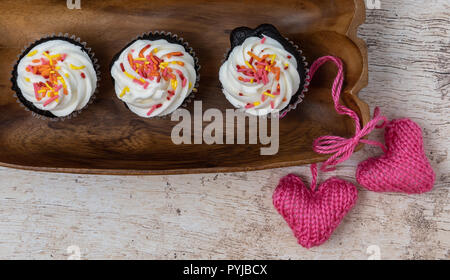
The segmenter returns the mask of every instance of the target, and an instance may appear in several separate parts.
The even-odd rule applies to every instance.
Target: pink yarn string
[[[311,185],[310,187],[311,191],[315,191],[317,187],[317,177],[318,173],[317,164],[311,164],[310,168],[312,176]]]
[[[342,61],[339,58],[331,56],[325,56],[316,60],[310,67],[310,79],[307,81],[310,82],[319,68],[328,61],[333,61],[338,68],[338,72],[332,87],[332,97],[335,109],[339,114],[348,116],[354,120],[355,126],[355,135],[351,138],[347,138],[336,136],[323,136],[316,139],[313,143],[313,150],[320,154],[333,154],[330,158],[322,164],[321,171],[327,172],[335,170],[336,165],[347,160],[353,153],[359,143],[363,143],[378,146],[386,153],[386,149],[382,143],[376,141],[361,139],[366,136],[376,128],[381,128],[385,126],[387,122],[387,117],[381,116],[378,106],[374,111],[373,119],[366,124],[362,129],[360,125],[360,120],[357,114],[352,110],[339,103],[340,97],[342,90],[344,79],[344,69]],[[381,121],[383,122],[379,125],[377,124]]]

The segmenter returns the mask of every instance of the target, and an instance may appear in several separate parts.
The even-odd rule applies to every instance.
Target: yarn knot
[[[357,125],[356,128],[355,137],[347,138],[336,136],[323,136],[314,140],[313,145],[313,150],[318,153],[323,154],[333,154],[330,158],[321,165],[321,170],[326,172],[334,170],[336,165],[350,158],[357,146],[361,143],[378,146],[382,148],[385,153],[386,149],[383,144],[376,141],[368,140],[363,138],[371,133],[376,128],[381,128],[385,126],[387,122],[387,118],[385,116],[381,116],[379,108],[375,108],[373,119],[366,124],[361,130]],[[381,120],[382,124],[378,124]]]

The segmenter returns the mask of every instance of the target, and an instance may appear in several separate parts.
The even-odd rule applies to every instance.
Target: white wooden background
[[[307,250],[298,245],[290,230],[272,206],[271,195],[280,178],[291,171],[309,177],[308,167],[297,167],[245,173],[145,177],[141,176],[125,177],[40,173],[0,168],[0,258],[68,259],[67,246],[79,246],[82,259],[156,258],[173,259],[199,258],[206,259],[305,259],[346,258],[367,259],[370,255],[367,250],[370,245],[379,246],[381,259],[418,259],[429,258],[450,259],[450,208],[449,203],[450,169],[449,151],[450,145],[450,2],[446,0],[381,0],[381,10],[368,10],[366,24],[360,28],[360,36],[366,40],[369,50],[370,84],[359,96],[373,106],[379,106],[390,118],[409,117],[423,126],[427,153],[437,174],[437,180],[433,192],[418,196],[370,193],[361,188],[357,205],[349,214],[329,241],[320,247]],[[367,147],[338,168],[336,174],[354,182],[354,171],[358,162],[380,152],[375,148]],[[380,139],[380,133],[374,133],[370,138]]]

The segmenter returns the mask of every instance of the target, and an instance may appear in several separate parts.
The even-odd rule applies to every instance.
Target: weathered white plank
[[[82,258],[234,258],[290,258],[295,259],[316,258],[368,258],[366,251],[370,245],[379,245],[381,258],[450,258],[450,208],[449,204],[450,166],[448,155],[450,144],[450,13],[450,3],[446,0],[421,1],[405,0],[381,0],[381,10],[368,10],[367,23],[360,30],[360,35],[366,40],[369,50],[370,84],[361,94],[361,98],[373,106],[380,106],[383,112],[391,118],[410,117],[423,127],[427,152],[437,173],[435,189],[430,193],[418,196],[372,193],[361,189],[358,203],[327,243],[317,249],[305,250],[297,244],[288,227],[272,206],[271,195],[279,179],[291,171],[309,178],[308,166],[244,173],[146,177],[128,177],[38,173],[4,168],[0,168],[0,258],[67,258],[66,248],[71,245],[80,246]],[[380,152],[375,148],[367,147],[337,169],[335,174],[354,182],[354,169],[358,162]],[[381,140],[381,132],[375,132],[370,138]]]

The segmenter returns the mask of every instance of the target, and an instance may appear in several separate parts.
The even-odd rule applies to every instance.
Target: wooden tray
[[[298,165],[321,161],[327,158],[312,152],[312,140],[319,136],[330,134],[350,137],[354,126],[349,118],[340,116],[334,111],[329,90],[336,71],[331,64],[319,72],[312,84],[305,100],[280,123],[280,145],[278,154],[271,156],[260,156],[260,145],[174,145],[170,139],[171,129],[178,123],[167,120],[149,120],[138,117],[129,111],[115,96],[109,70],[110,61],[114,54],[137,35],[152,30],[164,30],[179,34],[196,50],[202,67],[200,89],[195,100],[203,100],[203,110],[214,107],[223,110],[231,107],[220,91],[218,72],[224,54],[229,47],[229,32],[237,26],[255,27],[262,23],[272,23],[286,36],[299,45],[310,63],[318,57],[324,55],[335,55],[342,58],[346,67],[346,82],[342,102],[356,111],[364,124],[369,120],[369,107],[356,96],[367,83],[367,52],[364,42],[356,36],[357,27],[365,21],[365,8],[363,0],[308,0],[274,1],[270,0],[242,1],[219,0],[215,1],[143,1],[81,1],[81,10],[71,10],[66,7],[66,1],[0,1],[0,107],[0,165],[31,170],[46,171],[103,174],[165,174],[242,171]],[[34,118],[15,102],[9,79],[12,68],[17,56],[25,45],[48,34],[60,32],[77,35],[94,50],[101,66],[102,80],[97,100],[77,118],[60,122],[44,121]],[[192,103],[187,109],[193,110]]]

